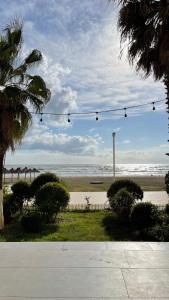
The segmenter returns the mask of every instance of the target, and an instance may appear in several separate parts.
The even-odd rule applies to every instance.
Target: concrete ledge
[[[21,299],[32,299],[36,300],[41,299],[47,300],[54,299],[79,299],[83,300],[92,299],[108,300],[117,299],[169,299],[169,243],[143,242],[40,242],[2,243],[0,245],[0,300]]]

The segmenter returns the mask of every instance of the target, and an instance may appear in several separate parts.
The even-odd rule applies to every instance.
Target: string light
[[[46,115],[61,116],[66,116],[68,117],[67,121],[70,123],[71,122],[70,117],[70,115],[90,115],[96,115],[96,121],[100,120],[99,119],[98,115],[100,114],[113,112],[117,112],[124,111],[124,116],[126,119],[127,115],[127,110],[144,107],[145,106],[153,105],[153,111],[155,111],[155,104],[160,103],[165,101],[167,99],[161,99],[163,100],[159,100],[142,104],[138,105],[129,106],[121,108],[112,109],[96,111],[78,112],[73,112],[66,114],[68,113],[61,113],[45,112],[41,113],[35,112],[29,112],[32,114],[40,114],[41,116],[40,122],[42,122],[42,115]]]
[[[155,111],[155,102],[151,103],[153,104],[153,111]]]
[[[68,123],[72,122],[70,120],[70,114],[68,114],[68,121],[67,119]]]
[[[127,117],[126,108],[124,108],[125,113],[124,115],[125,119]]]
[[[40,123],[41,122],[43,122],[43,117],[42,119],[43,113],[41,113]]]
[[[98,112],[96,112],[96,121],[98,121]]]

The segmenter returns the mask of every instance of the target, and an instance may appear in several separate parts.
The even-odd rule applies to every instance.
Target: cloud
[[[28,48],[39,48],[44,54],[45,59],[44,64],[41,68],[43,74],[52,91],[53,95],[51,102],[46,109],[58,112],[70,112],[77,109],[81,110],[95,110],[120,107],[128,105],[135,105],[163,98],[163,88],[162,84],[154,81],[151,77],[145,80],[130,67],[125,56],[126,50],[121,61],[119,58],[120,48],[120,38],[116,28],[117,16],[117,7],[107,1],[97,0],[84,0],[79,6],[79,1],[75,0],[51,1],[49,6],[47,1],[42,0],[40,10],[39,7],[39,1],[30,1],[33,5],[29,5],[21,1],[14,1],[18,9],[23,15],[25,20],[24,25],[25,46]],[[107,114],[104,118],[111,118]],[[15,11],[14,4],[11,9]],[[30,9],[26,11],[26,7]],[[141,109],[146,111],[146,108]]]
[[[130,140],[126,139],[125,141],[124,139],[122,143],[125,144],[130,144],[132,142]]]
[[[77,135],[78,136],[73,136],[63,133],[59,133],[57,134],[48,129],[44,124],[41,128],[39,128],[35,126],[28,136],[27,135],[23,141],[21,149],[24,150],[37,150],[51,152],[58,152],[71,155],[92,155],[96,154],[100,144],[102,143],[102,138],[98,135],[94,135],[96,136],[92,137],[88,135],[83,136]]]

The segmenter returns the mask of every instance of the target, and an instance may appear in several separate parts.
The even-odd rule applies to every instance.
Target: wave
[[[57,174],[60,176],[72,177],[77,176],[77,177],[84,176],[106,176],[104,177],[113,175],[113,167],[111,164],[107,165],[87,165],[89,164],[83,165],[68,165],[65,164],[61,165],[52,164],[48,165],[25,165],[30,168],[35,167],[41,172],[52,172]],[[163,164],[117,164],[116,167],[116,175],[119,176],[164,176],[169,170],[169,165]],[[26,166],[20,165],[6,165],[6,168],[11,168],[24,167]]]

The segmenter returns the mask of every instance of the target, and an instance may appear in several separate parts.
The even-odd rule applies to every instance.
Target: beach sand
[[[97,177],[65,177],[61,179],[66,183],[66,184],[69,190],[70,191],[75,192],[82,191],[80,192],[93,191],[107,191],[109,187],[115,179],[112,177],[99,177],[95,176]],[[127,177],[116,177],[116,180],[121,179],[130,179],[134,181],[140,185],[144,191],[161,191],[165,190],[165,180],[164,176],[144,176],[146,177],[141,176],[133,177],[129,177],[125,176]],[[95,182],[94,181],[104,182],[101,184],[91,184],[91,182]]]
[[[107,191],[109,187],[115,179],[112,177],[101,177],[96,176],[94,177],[61,177],[62,181],[67,185],[69,191],[72,192],[84,192],[89,191],[87,192],[98,191]],[[140,185],[144,191],[164,191],[165,189],[165,183],[164,176],[132,176],[127,176],[125,177],[116,177],[116,180],[121,179],[130,179],[134,181]],[[17,178],[14,179],[12,183],[10,178],[6,178],[5,183],[6,185],[11,184],[12,184],[18,180],[17,179]],[[90,182],[102,182],[102,184],[93,184]],[[27,177],[27,181],[29,182],[30,181]],[[24,178],[21,179],[24,180]]]

